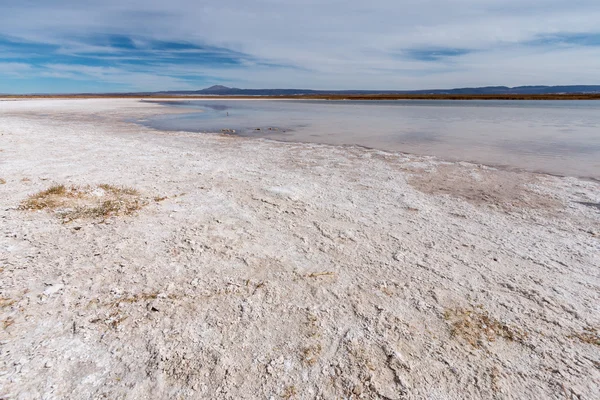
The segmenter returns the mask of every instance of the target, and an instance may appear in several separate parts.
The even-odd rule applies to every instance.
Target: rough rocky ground
[[[0,101],[0,195],[0,399],[164,398],[374,399],[600,399],[600,192],[598,182],[504,171],[466,163],[447,163],[431,158],[367,150],[149,130],[124,121],[129,118],[176,110],[129,100],[40,100],[32,101]],[[66,223],[51,212],[18,209],[22,200],[55,184],[86,186],[104,184],[134,188],[151,201],[133,215],[120,215],[103,220],[82,218]]]

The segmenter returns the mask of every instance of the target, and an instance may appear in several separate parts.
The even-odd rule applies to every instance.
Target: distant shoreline
[[[254,96],[234,95],[230,96],[210,95],[160,95],[156,94],[148,95],[122,94],[75,94],[53,95],[0,95],[0,101],[8,99],[12,100],[27,99],[85,99],[110,98],[168,99],[208,99],[219,100],[234,99],[295,100],[329,100],[333,101],[350,100],[362,101],[393,100],[516,100],[542,100],[546,101],[559,100],[600,100],[600,93],[570,93],[568,94],[451,94],[446,95],[438,94],[388,94],[346,95],[336,94],[328,95],[322,94],[267,96]]]

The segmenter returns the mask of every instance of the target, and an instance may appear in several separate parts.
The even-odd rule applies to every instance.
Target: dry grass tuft
[[[122,314],[118,311],[113,311],[103,322],[108,326],[113,329],[118,329],[119,325],[123,322],[129,317],[127,316]]]
[[[600,346],[600,331],[596,328],[588,327],[584,329],[584,332],[578,333],[573,334],[568,337],[570,338],[576,338],[582,342],[598,346]]]
[[[301,350],[301,361],[307,365],[312,366],[318,362],[322,352],[322,346],[318,339],[321,337],[321,333],[318,316],[310,312],[307,312],[307,319],[304,332],[309,342]]]
[[[72,194],[67,192],[67,188],[63,185],[54,185],[54,186],[30,196],[23,202],[21,204],[20,208],[30,210],[53,209],[59,206],[60,202],[66,197],[68,197]]]
[[[30,196],[20,204],[20,210],[45,210],[52,211],[66,222],[78,219],[97,219],[104,220],[112,216],[131,215],[148,203],[137,190],[131,188],[114,186],[106,184],[101,184],[96,186],[74,186],[56,185]]]
[[[0,178],[0,184],[6,184],[6,180],[2,178]]]
[[[320,277],[331,276],[329,277],[335,276],[335,272],[325,271],[327,272],[317,272],[311,273],[306,275],[306,277],[311,278],[316,278]]]
[[[105,304],[106,305],[112,307],[118,306],[121,303],[126,303],[130,304],[137,303],[141,301],[145,301],[157,299],[159,294],[158,292],[151,292],[149,293],[145,293],[130,295],[125,295]],[[175,299],[175,295],[171,295],[167,297],[170,299]]]
[[[282,398],[287,400],[291,399],[297,395],[297,390],[295,386],[287,386],[281,396]]]
[[[127,320],[130,316],[129,314],[132,310],[125,306],[129,305],[135,307],[142,303],[150,302],[157,299],[162,298],[166,300],[174,300],[178,298],[176,295],[162,295],[158,292],[147,292],[149,293],[129,294],[125,294],[107,302],[103,303],[98,299],[93,299],[88,303],[87,308],[94,306],[98,306],[109,307],[106,315],[100,316],[89,321],[89,322],[94,324],[101,323],[108,327],[117,330],[123,322]],[[153,311],[157,311],[155,308]]]
[[[14,318],[10,317],[4,319],[2,323],[3,327],[5,330],[9,327],[13,325],[15,323]]]
[[[105,184],[99,184],[98,187],[106,191],[107,192],[117,195],[124,195],[139,196],[139,192],[136,189],[124,187],[119,187],[111,185]]]
[[[3,297],[0,297],[0,309],[3,308],[9,307],[16,303],[16,301],[12,299]]]
[[[507,340],[523,343],[527,337],[527,333],[520,329],[508,325],[493,318],[485,310],[463,309],[447,309],[443,317],[451,324],[451,332],[453,336],[463,338],[473,346],[479,348],[486,341],[493,342],[498,338],[503,338]]]
[[[321,354],[322,350],[322,346],[320,344],[316,344],[304,348],[302,352],[302,361],[308,365],[313,365],[317,363]]]

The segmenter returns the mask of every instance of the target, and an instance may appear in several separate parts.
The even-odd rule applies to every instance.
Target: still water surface
[[[462,160],[564,175],[570,175],[600,179],[600,101],[455,101],[411,100],[389,101],[281,101],[207,100],[171,101],[172,106],[189,108],[190,114],[162,115],[139,122],[157,129],[213,133],[235,130],[236,135],[267,138],[285,141],[310,142],[340,145],[359,145],[384,150],[436,156],[450,160]]]

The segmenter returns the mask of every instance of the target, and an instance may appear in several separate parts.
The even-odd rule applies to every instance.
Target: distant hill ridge
[[[438,95],[501,95],[510,94],[521,95],[544,94],[600,93],[600,85],[543,86],[521,86],[515,87],[495,86],[468,88],[443,89],[427,90],[322,90],[300,89],[250,89],[232,88],[221,85],[215,85],[204,89],[193,91],[166,91],[156,92],[152,94],[179,95],[212,95],[216,96],[220,95],[227,96],[279,96],[302,95],[345,95],[393,94]]]

